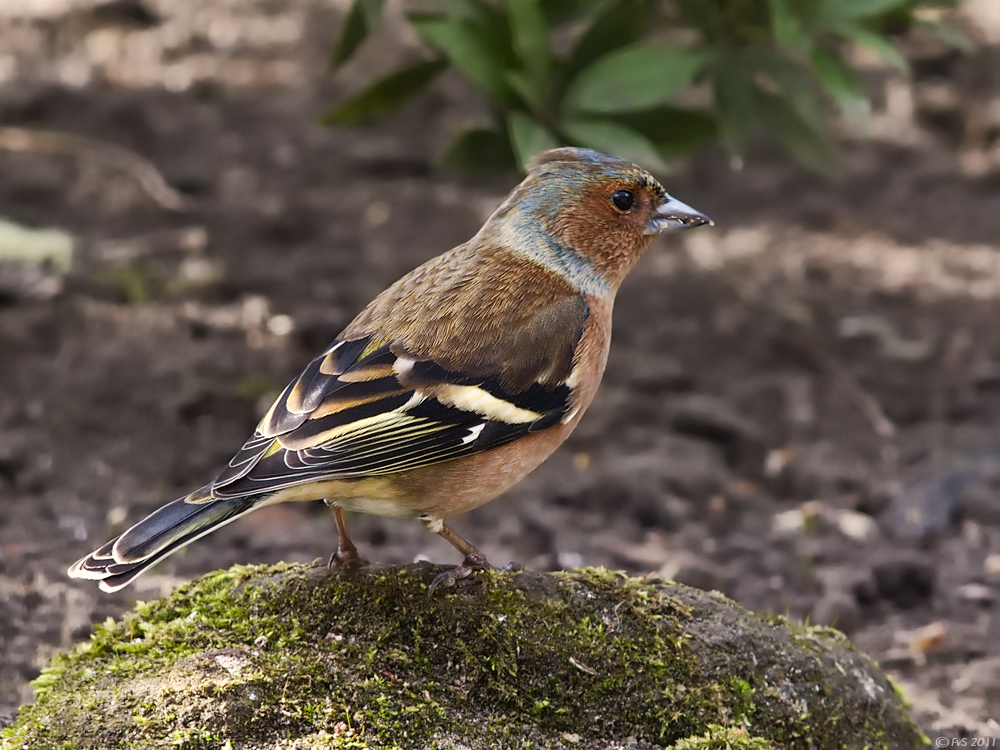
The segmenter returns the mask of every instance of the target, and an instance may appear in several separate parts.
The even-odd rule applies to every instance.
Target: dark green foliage
[[[392,74],[381,79],[363,91],[343,101],[334,109],[327,112],[320,120],[326,125],[358,125],[384,115],[400,106],[436,77],[448,65],[445,61],[439,59],[419,62],[396,71]]]
[[[961,33],[941,20],[941,15],[961,0],[554,0],[427,0],[421,12],[410,12],[407,19],[431,53],[428,60],[391,72],[334,107],[322,118],[326,124],[351,125],[367,122],[396,108],[431,83],[440,71],[450,66],[490,102],[494,125],[460,133],[441,161],[447,166],[467,171],[525,164],[538,151],[565,143],[613,152],[653,168],[662,168],[665,161],[719,138],[737,158],[759,132],[767,135],[802,166],[824,173],[832,169],[831,119],[838,114],[853,126],[862,123],[869,109],[868,94],[845,56],[851,45],[867,47],[892,66],[905,71],[908,66],[892,35],[917,26],[961,48],[970,46]],[[349,59],[379,21],[382,2],[375,0],[353,0],[332,56],[334,69]]]

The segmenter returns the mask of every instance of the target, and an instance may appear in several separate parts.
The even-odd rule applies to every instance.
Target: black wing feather
[[[473,376],[452,371],[429,359],[412,358],[389,342],[379,342],[370,338],[335,342],[287,386],[255,432],[212,485],[212,496],[222,498],[269,492],[320,479],[364,477],[398,472],[471,454],[507,443],[525,434],[556,425],[569,411],[573,393],[565,381],[554,385],[535,382],[515,392],[505,387],[500,374]],[[460,397],[472,393],[467,404]]]

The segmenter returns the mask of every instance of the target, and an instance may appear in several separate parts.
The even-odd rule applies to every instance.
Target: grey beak
[[[666,194],[664,200],[658,208],[656,214],[647,224],[646,234],[658,234],[676,230],[690,228],[706,224],[715,225],[709,217],[684,203]]]

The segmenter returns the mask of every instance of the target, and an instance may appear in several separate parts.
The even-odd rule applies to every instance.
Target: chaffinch
[[[586,149],[564,148],[540,153],[524,178],[472,239],[415,269],[378,296],[281,394],[225,469],[206,486],[157,510],[68,570],[71,577],[99,580],[103,591],[119,590],[157,562],[196,539],[260,507],[280,502],[322,499],[334,510],[339,546],[330,563],[350,567],[362,563],[346,529],[343,510],[418,519],[464,554],[463,564],[438,576],[433,585],[448,585],[489,564],[483,554],[444,524],[445,519],[489,502],[526,476],[566,440],[591,402],[603,374],[609,348],[613,301],[620,284],[656,234],[711,223],[706,216],[670,196],[648,172],[626,161]]]

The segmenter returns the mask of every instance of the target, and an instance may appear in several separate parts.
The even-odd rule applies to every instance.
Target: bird
[[[339,538],[329,566],[351,568],[365,564],[348,534],[343,511],[417,519],[461,552],[463,563],[436,576],[430,588],[451,585],[490,565],[485,555],[446,525],[446,519],[480,506],[507,491],[552,454],[569,437],[593,399],[608,359],[614,298],[622,282],[657,234],[714,223],[704,214],[671,196],[648,171],[626,160],[585,148],[566,147],[541,152],[530,161],[524,177],[471,239],[415,268],[379,295],[280,394],[245,443],[212,482],[163,506],[69,568],[69,577],[96,580],[103,591],[117,591],[169,555],[218,528],[264,506],[282,502],[323,500],[332,510]]]

